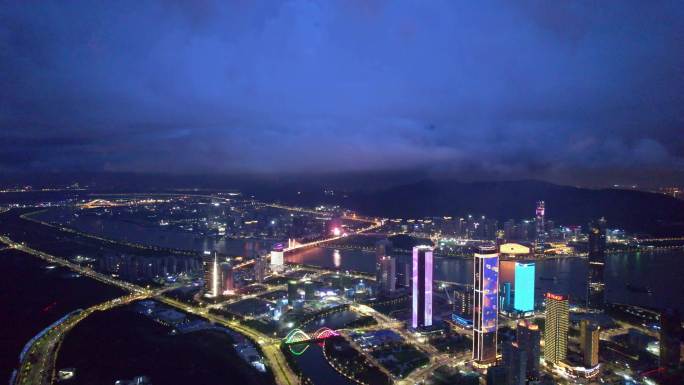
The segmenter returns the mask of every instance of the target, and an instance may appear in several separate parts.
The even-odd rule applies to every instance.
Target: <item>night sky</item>
[[[194,1],[98,2],[3,1],[0,10],[0,172],[31,171],[124,171],[194,173],[282,173],[414,170],[473,179],[539,178],[564,183],[684,183],[684,2],[680,1],[369,1]]]

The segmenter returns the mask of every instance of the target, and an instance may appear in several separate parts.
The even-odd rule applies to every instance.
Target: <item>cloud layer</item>
[[[335,2],[314,1],[74,2],[8,2],[0,10],[0,170],[74,171],[249,172],[309,172],[422,169],[468,176],[566,178],[587,181],[614,170],[624,176],[674,175],[675,181],[684,171],[684,4],[676,1],[573,2],[337,1]]]

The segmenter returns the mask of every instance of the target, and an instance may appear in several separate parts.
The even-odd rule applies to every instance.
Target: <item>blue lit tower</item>
[[[514,309],[520,312],[529,312],[534,310],[535,276],[535,262],[515,262],[515,284],[514,289],[515,291],[513,305]]]
[[[413,256],[412,260],[413,264],[412,277],[412,325],[413,329],[432,325],[432,296],[433,284],[432,280],[433,274],[433,249],[429,246],[415,246],[413,249]]]
[[[479,364],[491,364],[496,361],[497,345],[498,311],[499,265],[499,256],[495,246],[482,246],[474,256],[474,295],[473,318],[473,359]]]

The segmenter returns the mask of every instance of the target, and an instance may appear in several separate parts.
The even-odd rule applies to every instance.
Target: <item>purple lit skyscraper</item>
[[[414,329],[432,325],[432,316],[433,264],[433,249],[429,246],[415,246],[413,249],[412,290],[412,299],[413,303],[412,310],[412,326]]]
[[[499,264],[499,255],[496,251],[496,247],[481,246],[474,256],[474,297],[473,320],[473,359],[480,364],[491,364],[496,361],[497,343],[498,315]]]

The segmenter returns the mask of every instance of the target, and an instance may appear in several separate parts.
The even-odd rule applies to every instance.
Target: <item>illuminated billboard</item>
[[[515,284],[514,307],[515,310],[523,312],[534,311],[535,275],[535,263],[525,263],[515,262]]]
[[[482,330],[485,332],[494,332],[497,328],[498,306],[498,256],[486,259],[484,264],[482,288],[483,289],[482,318]]]

